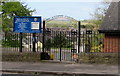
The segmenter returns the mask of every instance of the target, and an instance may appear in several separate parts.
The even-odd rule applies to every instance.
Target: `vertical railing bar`
[[[15,37],[15,33],[12,33],[12,40],[13,46],[12,47],[14,52],[15,50],[15,44],[16,44],[14,39]]]
[[[15,50],[17,53],[17,34],[15,32],[15,44],[16,42]]]
[[[68,47],[67,49],[68,43],[68,39],[66,35],[67,35],[66,29],[64,32],[66,41],[67,41],[67,45],[65,46],[64,57],[65,57],[64,60],[68,60],[67,59],[66,53],[68,52]]]
[[[27,43],[27,47],[28,45],[27,51],[26,49],[24,50],[28,52],[29,50],[29,37],[28,39],[29,33],[26,33],[25,37],[26,36],[25,40],[26,39],[27,39],[26,41]]]
[[[20,40],[20,34],[18,33],[17,32],[18,36],[18,41]],[[16,52],[19,52],[19,46],[18,47],[18,51]],[[20,43],[18,42],[19,44],[20,46]]]
[[[19,37],[18,33],[16,33],[17,35],[17,45],[19,40],[18,39],[18,35]],[[17,53],[18,51],[18,45],[16,51]]]
[[[29,52],[31,52],[32,44],[31,32],[29,35]]]
[[[54,43],[54,50],[56,56],[57,54],[57,50],[55,46],[55,40]],[[57,31],[54,30],[54,37],[56,37]],[[57,60],[57,55],[56,58]]]
[[[85,52],[85,32],[83,30],[83,52]]]
[[[71,60],[72,62],[72,60],[71,53],[72,55],[71,50],[71,45],[72,47],[71,40],[71,35],[70,37],[71,33],[70,31],[70,30],[66,32],[68,32],[69,44],[70,48],[69,48]]]
[[[91,49],[92,37],[92,30],[89,31],[91,32],[89,36],[90,40],[89,43],[90,41],[89,46],[89,53],[91,53]]]
[[[28,37],[28,33],[24,33],[25,37],[25,39],[24,37],[27,47],[29,45],[28,42],[27,35]],[[27,50],[28,52],[28,48],[24,48],[25,53]],[[26,39],[27,39],[27,40],[26,40]]]
[[[12,34],[12,41],[11,41],[13,45],[12,44],[13,51],[15,51],[15,47],[13,46],[15,46],[14,43],[14,36],[15,36],[13,32]]]
[[[10,45],[10,49],[13,51],[13,48],[11,48],[13,46]],[[10,36],[9,36],[11,40],[11,35],[12,36],[10,32]],[[11,45],[11,41],[10,42]]]
[[[100,50],[100,46],[99,48],[100,44],[100,35],[98,31],[95,32],[97,32],[96,36],[98,41],[97,40],[97,45],[96,46],[98,47],[97,50]],[[100,51],[96,51],[98,52]]]
[[[54,43],[53,49],[55,61],[57,59],[56,56],[55,45],[55,41],[53,40],[53,45]],[[53,38],[54,40],[54,38],[56,35],[55,34],[55,30],[53,30]]]
[[[28,52],[30,52],[31,48],[31,33],[29,33],[28,40],[29,38],[29,42],[28,45],[29,49]]]
[[[57,55],[56,57],[57,53],[57,48],[55,46],[55,39],[54,41],[54,51],[56,59],[57,59]],[[56,36],[57,30],[56,32],[54,29],[54,39]]]
[[[51,44],[50,51],[50,55],[54,54],[52,52],[52,45],[53,47],[52,42],[53,44],[52,39],[52,33],[53,33],[51,29],[50,30],[50,40]]]
[[[60,59],[60,44],[59,47],[57,50],[59,51],[59,56],[58,54],[59,57],[59,61]],[[60,31],[58,31],[58,34],[60,38]]]
[[[59,60],[58,55],[58,51],[57,47],[55,47],[55,51],[56,59]],[[55,30],[55,38],[57,35],[58,31]],[[55,41],[54,42],[55,44]]]
[[[43,21],[43,44],[42,51],[45,52],[44,47],[45,49],[45,21]]]
[[[13,50],[12,45],[10,45],[10,50],[11,48],[13,53],[14,48]],[[9,37],[11,37],[10,39],[12,39],[12,33],[11,35],[11,32]],[[10,44],[12,44],[12,40],[10,42]]]
[[[80,42],[81,38],[80,40],[81,30],[81,23],[82,22],[78,21],[78,54],[80,50],[80,48],[81,40]]]
[[[22,40],[23,36],[22,38],[22,33],[20,33],[20,47],[19,52],[22,52]]]
[[[81,33],[81,47],[82,49],[80,53],[84,50],[84,38],[83,35],[84,37],[83,33],[84,34],[82,30]]]
[[[37,48],[37,52],[39,52],[40,45],[38,44],[39,38],[39,33],[37,33],[37,41],[38,47]]]
[[[86,45],[88,45],[88,34],[86,32]],[[86,46],[85,52],[86,51],[87,52],[88,47]],[[87,31],[87,30],[86,29],[86,31]]]
[[[70,48],[71,54],[71,61],[73,61],[72,56],[72,51],[71,51],[73,48],[73,43],[72,39],[71,28],[69,32],[69,33],[71,44],[71,50]]]
[[[64,57],[64,60],[68,60],[66,58],[66,53],[68,50],[67,49],[67,45],[65,45]],[[66,35],[66,31],[65,29],[64,33],[66,41],[68,42],[67,39]]]
[[[17,41],[17,33],[15,33],[15,44],[16,42],[15,50],[17,53],[17,44],[18,46]]]
[[[67,30],[63,31],[65,32],[65,35],[67,42],[65,54],[65,60],[67,60],[67,53],[69,53],[68,45],[70,44],[68,44],[69,42],[67,35]]]
[[[29,39],[27,39],[27,35],[28,37],[29,33],[24,33],[25,35],[25,40],[28,47],[29,45]],[[25,52],[29,50],[29,48],[24,48],[24,50]]]
[[[31,40],[32,42],[31,37],[31,32],[29,35],[30,41],[29,48],[30,46],[29,51],[30,53],[31,51]]]
[[[23,37],[24,36],[26,37],[22,39],[27,39],[26,36],[27,38],[27,33],[23,33]],[[26,51],[26,48],[24,48],[23,51]],[[28,45],[27,41],[29,40],[26,40],[26,44]],[[27,50],[28,50],[28,49],[27,48]]]
[[[31,33],[29,33],[29,50],[28,50],[30,53],[31,49]]]
[[[59,46],[59,50],[58,48],[59,54],[59,60],[60,58],[60,44]],[[60,36],[60,31],[58,31],[59,34],[58,35]]]
[[[60,60],[59,59],[57,54],[59,53],[58,52],[57,47],[53,46],[55,47],[55,51],[56,59]],[[55,30],[55,37],[56,37],[58,32]],[[55,41],[54,42],[55,44]]]
[[[100,35],[99,31],[97,31],[98,41],[99,39],[99,45],[98,43],[99,47],[98,49],[100,53],[101,51],[101,33]]]
[[[16,32],[15,35],[15,51],[16,53],[17,42],[16,38],[17,36]]]
[[[41,51],[41,46],[40,35],[42,33],[38,33],[38,40],[40,43],[38,50],[40,54]]]
[[[100,52],[103,52],[102,48],[103,46],[103,37],[101,33],[99,33],[100,37],[100,44],[101,42],[100,47]],[[102,45],[102,46],[101,47],[101,45]]]
[[[51,32],[52,37],[51,35],[52,46],[51,50],[54,58],[55,60],[55,56],[54,45],[54,39],[53,41],[54,37],[54,32],[51,28],[52,34]]]
[[[35,36],[36,38],[36,33],[33,33],[33,52],[36,52],[36,46],[35,45],[36,40]]]
[[[38,51],[38,46],[37,39],[38,41],[37,34],[36,32],[35,34],[35,40],[36,38],[35,45],[35,49],[37,53]]]
[[[63,51],[62,49],[63,55],[63,60],[67,60],[65,59],[66,57],[65,53],[67,49],[65,48],[68,46],[64,45],[66,46],[63,46]],[[67,41],[66,35],[66,32],[64,31],[63,30],[63,35]]]
[[[68,39],[69,43],[68,41],[69,48],[68,49],[70,53],[70,59],[72,59],[71,56],[71,44],[70,35],[70,31],[69,30],[67,31]]]
[[[11,44],[11,48],[13,49],[14,52],[14,38],[14,33],[11,33],[11,40],[12,38],[11,43],[12,44],[13,44],[12,46]]]
[[[17,42],[16,51],[17,53],[18,45],[18,34],[16,32],[16,40]]]
[[[94,43],[98,42],[97,43],[99,42],[95,40],[97,40],[96,37],[97,36],[98,38],[97,31],[95,31],[97,32],[93,31],[93,42],[94,40],[93,44],[92,48],[94,49],[92,49],[94,53],[96,51],[95,46],[96,48],[96,44]]]
[[[61,53],[62,50],[61,47],[62,49],[61,44],[61,43],[60,44],[60,62],[62,60],[61,57],[62,53],[61,55],[62,51]],[[61,42],[61,31],[60,32],[60,42]]]

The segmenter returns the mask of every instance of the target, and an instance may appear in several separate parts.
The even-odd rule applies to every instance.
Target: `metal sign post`
[[[19,52],[22,52],[22,33],[20,33],[20,47]]]
[[[42,37],[43,41],[43,44],[42,51],[45,52],[44,48],[45,50],[45,21],[43,21],[43,39]]]
[[[36,52],[36,45],[35,47],[36,39],[36,35],[37,34],[33,33],[33,52]]]

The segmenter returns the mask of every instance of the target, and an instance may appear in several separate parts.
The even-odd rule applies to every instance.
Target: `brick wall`
[[[120,52],[120,36],[118,34],[117,36],[113,35],[105,35],[103,42],[103,52]]]

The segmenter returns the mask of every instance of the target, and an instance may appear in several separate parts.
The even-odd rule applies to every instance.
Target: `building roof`
[[[100,27],[100,32],[119,32],[120,34],[120,18],[119,14],[120,8],[120,2],[112,2],[109,7],[105,17],[104,18],[104,19]]]

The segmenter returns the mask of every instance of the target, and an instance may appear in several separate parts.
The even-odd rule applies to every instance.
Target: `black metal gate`
[[[79,51],[80,41],[80,35],[79,30],[80,32],[80,26],[79,29],[74,29],[70,30],[72,29],[58,28],[53,29],[51,28],[45,28],[45,22],[42,24],[44,25],[43,28],[44,28],[43,33],[43,51],[49,53],[50,57],[54,59],[54,60],[65,61],[73,61],[77,59],[78,57],[78,55],[77,54],[79,53],[78,49]]]
[[[47,29],[45,32],[45,51],[47,52],[54,57],[54,60],[58,60],[63,61],[61,60],[70,61],[74,59],[73,56],[74,55],[78,53],[78,33],[77,35],[78,31],[76,30],[60,30],[62,29],[57,30]]]

